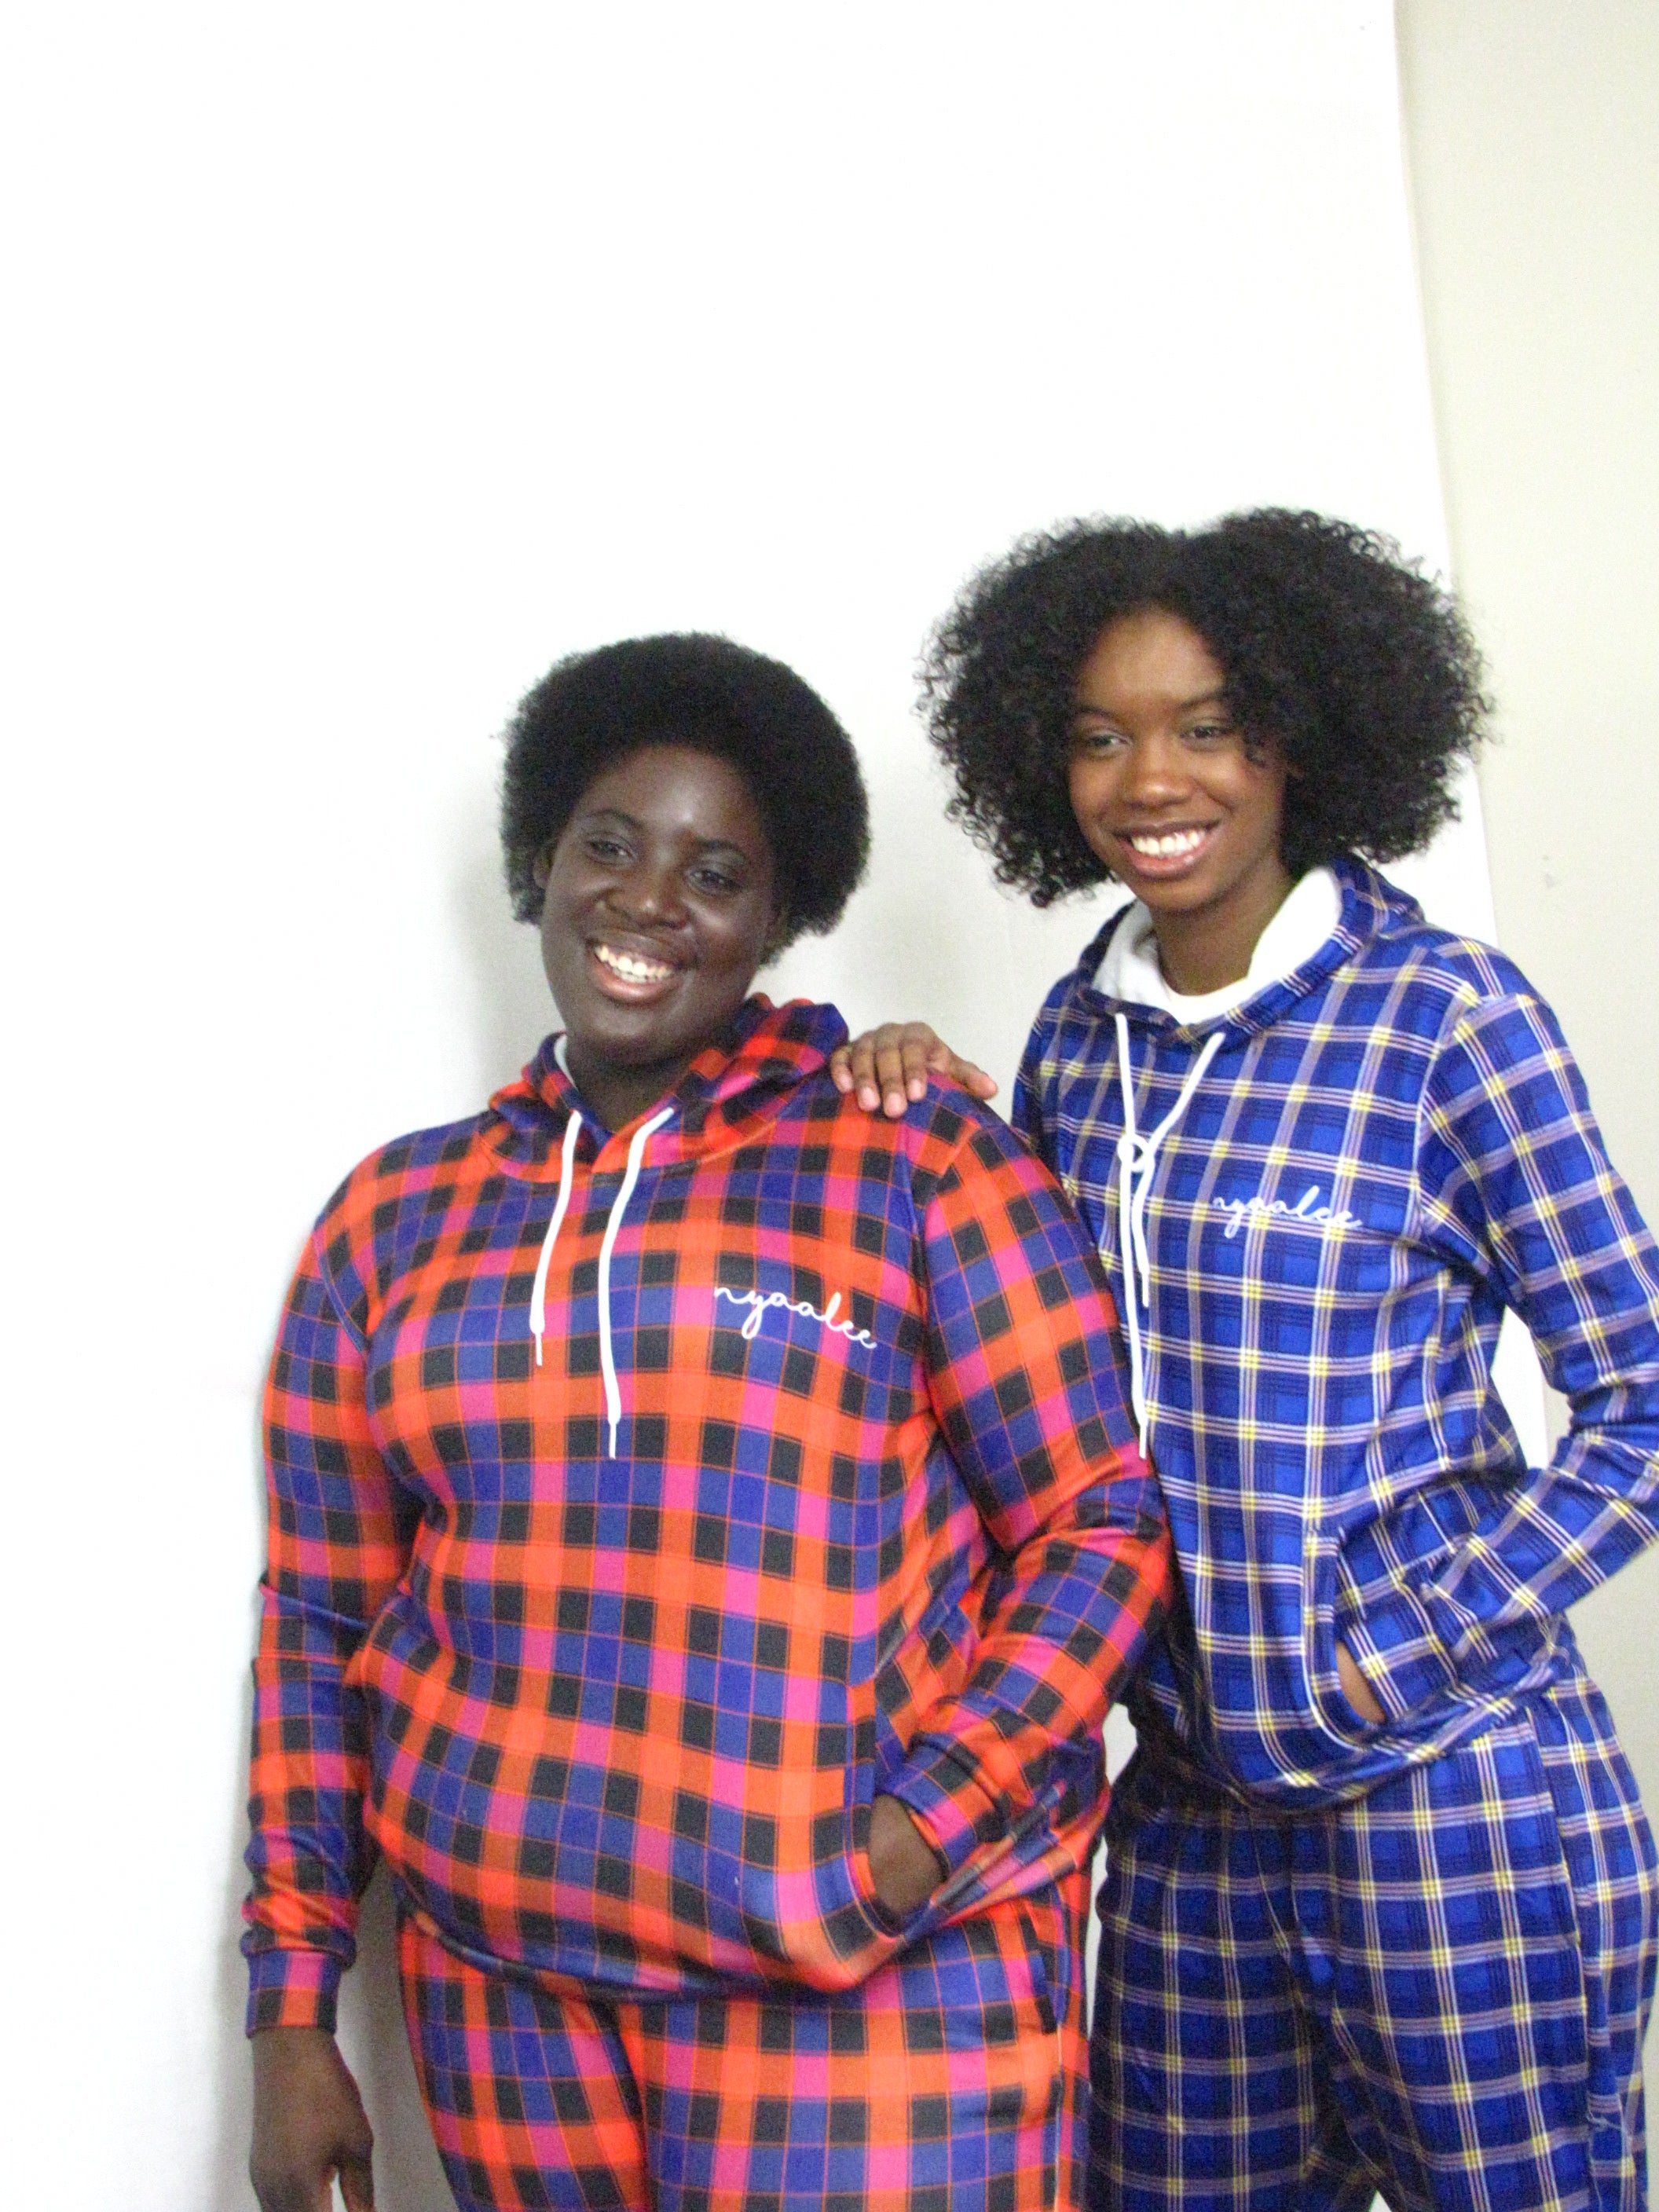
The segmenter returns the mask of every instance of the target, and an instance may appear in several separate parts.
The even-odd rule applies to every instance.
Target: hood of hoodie
[[[659,1170],[725,1153],[754,1139],[797,1085],[818,1073],[848,1032],[835,1006],[802,1000],[775,1005],[762,994],[746,1000],[720,1036],[694,1059],[672,1091],[619,1131],[608,1130],[562,1064],[562,1032],[547,1037],[518,1080],[495,1093],[482,1140],[507,1174],[536,1183],[560,1178],[564,1140],[573,1114],[581,1123],[577,1155],[591,1161],[611,1139],[625,1137],[649,1121],[652,1165]]]
[[[1290,973],[1317,951],[1341,919],[1341,891],[1332,869],[1322,866],[1306,872],[1291,888],[1260,935],[1243,976],[1206,993],[1177,994],[1163,974],[1154,915],[1139,902],[1132,906],[1125,921],[1111,934],[1096,985],[1103,995],[1165,1010],[1190,1024],[1216,1018],[1260,994],[1269,983]]]
[[[510,1176],[532,1182],[556,1182],[559,1194],[542,1241],[527,1315],[538,1367],[543,1364],[550,1272],[580,1171],[620,1171],[598,1261],[599,1352],[606,1404],[608,1456],[617,1457],[624,1406],[611,1312],[611,1267],[616,1243],[643,1176],[671,1175],[755,1142],[801,1083],[817,1074],[847,1033],[844,1021],[833,1006],[801,1000],[776,1006],[759,994],[747,1000],[717,1038],[694,1059],[671,1094],[616,1132],[610,1131],[587,1105],[564,1065],[562,1032],[547,1038],[520,1081],[495,1094],[479,1141]]]
[[[1233,1007],[1188,1022],[1170,1010],[1103,991],[1097,983],[1109,948],[1133,926],[1138,909],[1131,904],[1111,915],[1085,949],[1070,981],[1079,1003],[1096,1014],[1124,1015],[1132,1025],[1160,1034],[1203,1036],[1220,1028],[1246,1036],[1267,1030],[1370,943],[1396,930],[1420,927],[1425,920],[1419,903],[1354,854],[1343,854],[1329,864],[1341,906],[1335,927],[1306,957],[1284,975],[1265,977],[1261,985]],[[1133,963],[1113,963],[1133,972]]]

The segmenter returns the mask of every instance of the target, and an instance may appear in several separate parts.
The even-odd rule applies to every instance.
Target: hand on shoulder
[[[863,1032],[836,1049],[830,1062],[831,1076],[842,1095],[852,1095],[864,1111],[896,1119],[925,1095],[929,1073],[944,1077],[983,1101],[994,1097],[999,1087],[994,1079],[975,1063],[958,1056],[927,1023],[885,1024]]]

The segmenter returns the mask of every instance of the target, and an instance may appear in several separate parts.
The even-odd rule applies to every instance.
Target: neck
[[[1152,917],[1160,967],[1169,986],[1181,996],[1202,996],[1235,983],[1247,975],[1257,942],[1292,887],[1290,876],[1281,867],[1259,884],[1250,885],[1249,897],[1236,896],[1220,911],[1201,908],[1188,912],[1154,911]]]
[[[638,1066],[623,1066],[593,1058],[574,1042],[567,1042],[566,1060],[570,1073],[582,1096],[601,1116],[606,1127],[613,1133],[626,1127],[675,1088],[695,1054],[685,1054]]]

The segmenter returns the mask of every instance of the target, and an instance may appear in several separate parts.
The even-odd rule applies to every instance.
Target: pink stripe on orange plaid
[[[823,1064],[842,1027],[832,1010],[757,1005],[734,1050],[699,1062],[649,1141],[583,1123],[562,1182],[574,1092],[548,1051],[488,1115],[386,1146],[350,1176],[322,1219],[292,1289],[267,1397],[270,1561],[258,1680],[249,1949],[256,2025],[284,2007],[288,1956],[307,1948],[348,1962],[353,1899],[371,1833],[410,1898],[463,1947],[559,1982],[622,1990],[717,1988],[735,1976],[843,1987],[874,1972],[902,1940],[875,1904],[863,1845],[873,1794],[902,1797],[951,1869],[950,1911],[1036,1889],[1085,1862],[1105,1802],[1099,1723],[1162,1615],[1170,1574],[1163,1510],[1122,1406],[1114,1316],[1091,1247],[1054,1185],[1000,1124],[960,1094],[937,1091],[902,1124],[871,1123],[833,1089]],[[543,1273],[544,1359],[535,1364],[527,1314],[554,1206],[568,1207]],[[611,1455],[601,1304],[621,1402]],[[301,1999],[327,2017],[333,1983]]]

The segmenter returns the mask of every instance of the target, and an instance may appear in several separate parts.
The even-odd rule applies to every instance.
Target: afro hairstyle
[[[1115,518],[1075,520],[1026,538],[970,581],[931,636],[921,668],[924,711],[931,739],[955,778],[950,812],[992,856],[998,879],[1025,891],[1038,907],[1110,877],[1077,827],[1067,790],[1074,685],[1093,645],[1115,618],[1156,608],[1189,623],[1224,672],[1228,705],[1255,756],[1277,744],[1288,765],[1279,852],[1293,878],[1351,849],[1384,861],[1415,850],[1457,811],[1453,778],[1483,737],[1487,706],[1478,647],[1451,596],[1384,537],[1314,513],[1262,508],[1188,532]]]
[[[558,840],[586,790],[600,773],[645,746],[672,744],[703,751],[729,762],[743,777],[757,806],[770,848],[783,914],[775,951],[803,933],[831,929],[864,873],[868,848],[867,802],[855,750],[846,731],[817,693],[788,667],[719,635],[685,633],[628,639],[562,659],[523,697],[507,730],[501,808],[502,859],[514,911],[519,920],[538,921],[544,895],[534,875],[536,861]]]

